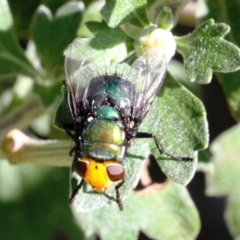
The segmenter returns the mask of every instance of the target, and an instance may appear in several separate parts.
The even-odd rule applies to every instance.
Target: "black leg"
[[[123,204],[121,199],[119,190],[120,188],[125,182],[123,179],[122,181],[115,186],[116,194],[116,198],[108,195],[107,193],[103,193],[105,197],[106,197],[111,200],[116,202],[118,205],[120,210],[122,211],[123,209]]]
[[[124,178],[122,181],[115,186],[116,194],[116,201],[118,205],[120,210],[123,211],[123,202],[122,202],[119,190],[121,186],[122,186],[125,182]]]
[[[73,134],[65,125],[64,131],[65,129],[65,131],[72,140],[76,143],[76,141],[75,134]],[[75,146],[69,151],[69,155],[72,156],[76,149],[76,146]]]
[[[81,188],[84,182],[83,178],[80,183],[77,187],[73,192],[69,200],[69,203],[72,204],[73,204],[73,203]]]
[[[154,134],[145,132],[138,132],[136,136],[136,138],[153,138],[157,147],[160,152],[160,153],[173,158],[181,161],[193,161],[193,158],[188,157],[184,157],[177,155],[171,154],[167,152],[164,150],[156,136]]]
[[[69,155],[72,156],[73,156],[74,151],[75,153],[76,147],[75,145],[69,152]]]
[[[64,129],[65,131],[71,139],[75,141],[75,136],[68,128],[64,126]]]

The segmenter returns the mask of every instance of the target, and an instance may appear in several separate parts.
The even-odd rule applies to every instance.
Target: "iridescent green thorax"
[[[122,88],[125,86],[122,83],[122,78],[116,76],[112,76],[112,77],[111,81],[109,81],[105,82],[104,87],[107,94],[110,98],[117,100],[118,103],[114,103],[117,105],[120,105],[121,107],[130,106],[131,104],[129,96],[129,92],[123,90],[126,90]]]
[[[132,103],[132,101],[135,95],[134,90],[132,85],[129,81],[125,80],[120,77],[113,75],[111,76],[105,76],[93,79],[90,84],[88,92],[88,101],[91,103],[93,100],[93,106],[97,105],[97,109],[100,105],[116,106],[119,110],[121,108],[130,107]]]
[[[107,93],[110,94],[115,95],[113,96],[120,95],[124,95],[124,92],[119,89],[119,84],[122,80],[122,79],[116,76],[112,76],[110,81],[105,82],[104,87],[105,88]]]
[[[125,150],[124,146],[125,136],[123,129],[123,125],[121,123],[119,114],[117,110],[109,106],[105,106],[98,109],[94,112],[95,116],[94,118],[90,118],[83,131],[81,140],[82,144],[82,151],[87,155],[96,159],[103,160],[110,160],[114,159],[117,160],[121,160],[124,156]]]

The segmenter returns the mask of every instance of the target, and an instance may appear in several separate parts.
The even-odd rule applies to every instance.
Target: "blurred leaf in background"
[[[68,197],[69,168],[62,169],[58,168],[51,169],[50,167],[29,164],[20,166],[10,166],[7,162],[0,161],[0,179],[1,183],[0,188],[0,212],[1,210],[0,224],[1,238],[6,239],[57,239],[61,239],[64,237],[67,239],[83,239],[84,235],[80,228],[76,226],[70,209],[68,205]]]
[[[206,14],[202,20],[203,21],[210,17],[214,19],[218,22],[225,22],[231,26],[231,33],[227,35],[227,39],[238,46],[240,45],[240,37],[238,33],[240,28],[240,24],[239,21],[236,21],[237,17],[236,14],[240,9],[239,0],[225,1],[218,0],[213,2],[208,0],[207,4],[209,10],[207,16]],[[218,73],[216,76],[220,82],[222,86],[232,114],[238,122],[240,118],[240,81],[239,83],[240,76],[240,72],[238,71],[236,72],[226,74]]]
[[[240,230],[239,213],[240,210],[239,205],[240,198],[236,190],[240,180],[238,174],[240,167],[238,163],[239,161],[239,126],[237,125],[220,134],[213,142],[210,146],[210,150],[212,154],[211,160],[213,165],[213,171],[207,173],[207,184],[206,188],[208,196],[227,196],[226,211],[224,215],[224,218],[231,234],[234,239],[238,239],[240,235],[239,228]],[[240,26],[239,21],[236,21],[237,17],[236,14],[240,6],[238,0],[228,1],[216,1],[207,1],[208,13],[199,20],[204,21],[211,17],[217,22],[225,22],[231,26],[231,32],[225,37],[231,42],[239,46],[240,44],[240,39],[239,34]],[[240,75],[239,71],[225,74],[221,73],[217,73],[215,77],[216,77],[221,85],[225,95],[225,97],[229,107],[229,111],[236,121],[239,121],[240,117]]]
[[[240,215],[240,198],[237,190],[240,181],[239,172],[240,167],[239,160],[239,150],[238,152],[240,141],[239,135],[240,133],[240,128],[238,124],[230,129],[224,132],[211,143],[210,150],[213,155],[211,159],[214,169],[214,171],[207,174],[207,188],[206,188],[208,195],[213,196],[228,196],[226,210],[225,215],[225,219],[230,231],[236,240],[240,235],[240,223],[239,219]]]

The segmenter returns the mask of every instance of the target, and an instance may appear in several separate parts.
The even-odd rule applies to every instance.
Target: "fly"
[[[134,138],[153,138],[160,153],[181,161],[191,161],[192,158],[179,156],[166,152],[162,147],[158,139],[153,133],[147,132],[138,132],[139,127],[149,110],[156,94],[160,91],[165,76],[167,63],[164,56],[157,56],[156,53],[148,52],[137,58],[134,62],[131,67],[125,63],[112,65],[101,62],[91,63],[87,56],[85,60],[79,61],[74,55],[76,50],[80,50],[72,43],[68,48],[65,59],[65,98],[67,102],[71,117],[69,121],[64,123],[63,127],[76,144],[74,148],[76,159],[73,166],[74,170],[82,179],[70,197],[70,203],[73,203],[81,188],[85,182],[91,186],[95,191],[115,200],[122,211],[123,206],[119,190],[124,185],[125,173],[124,162],[130,146]],[[115,187],[116,197],[107,196],[106,192],[113,184]]]

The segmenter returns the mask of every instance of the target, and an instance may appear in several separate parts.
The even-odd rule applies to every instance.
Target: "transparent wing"
[[[65,61],[65,66],[66,84],[68,95],[68,103],[73,117],[77,115],[78,107],[78,103],[85,100],[88,93],[90,83],[93,78],[109,75],[117,75],[130,82],[134,87],[136,93],[131,101],[134,108],[133,116],[131,117],[138,119],[143,119],[149,108],[156,94],[160,89],[163,82],[166,70],[166,62],[165,57],[160,55],[153,51],[146,52],[145,54],[136,59],[136,60],[131,67],[125,63],[121,64],[116,63],[112,64],[95,50],[89,49],[89,45],[85,44],[85,39],[78,38],[71,44],[70,44],[66,52]]]
[[[77,105],[81,99],[83,94],[84,90],[88,84],[88,79],[83,77],[83,70],[84,68],[89,62],[87,58],[87,55],[82,52],[79,39],[76,39],[67,49],[65,56],[65,82],[67,90],[69,106],[73,117],[74,113],[76,114],[78,106]]]
[[[96,50],[91,47],[91,39],[77,38],[69,46],[66,51],[65,58],[65,70],[66,84],[68,95],[68,100],[71,112],[76,113],[78,107],[77,105],[81,100],[84,101],[87,95],[90,82],[93,78],[104,76],[111,74],[115,74],[117,72],[117,64],[113,57],[113,49],[100,50]]]
[[[160,55],[152,51],[150,51],[136,59],[132,66],[132,73],[129,77],[129,81],[134,85],[136,93],[133,105],[134,106],[133,117],[139,119],[143,119],[148,111],[151,104],[155,96],[160,89],[164,80],[167,67],[167,63],[164,55]]]

